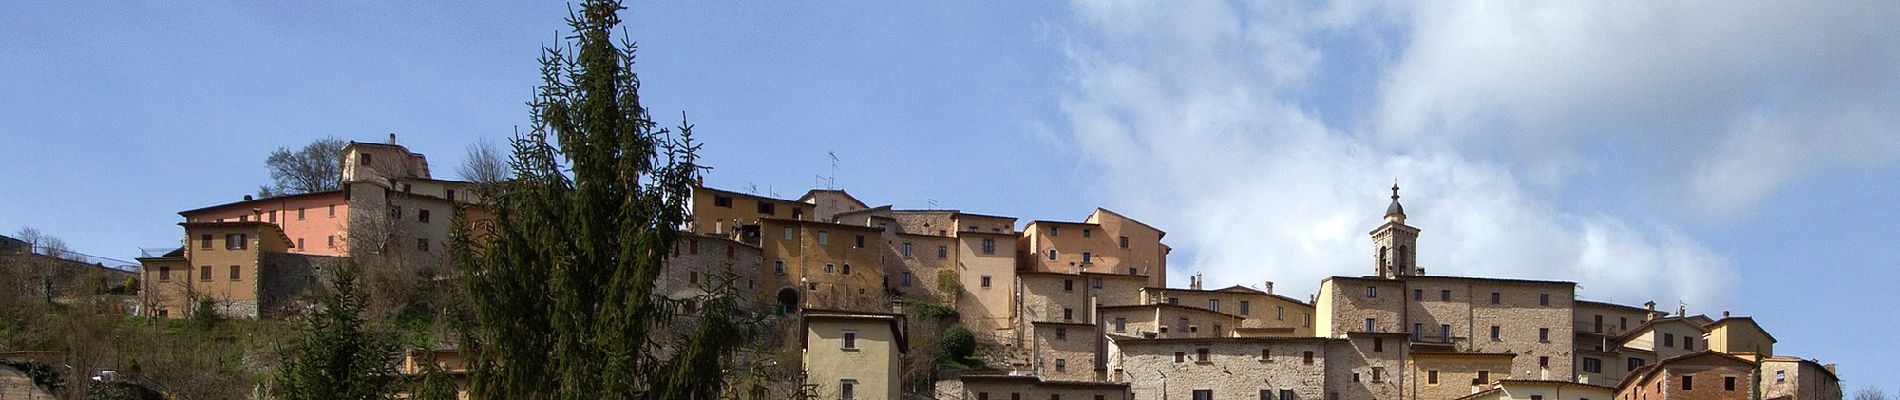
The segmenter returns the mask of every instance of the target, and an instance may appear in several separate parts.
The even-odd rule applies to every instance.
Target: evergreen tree
[[[639,101],[633,42],[612,38],[622,6],[615,0],[588,0],[567,19],[573,33],[564,45],[543,49],[542,82],[532,103],[532,129],[513,140],[512,179],[500,184],[483,208],[493,217],[473,223],[459,217],[455,233],[457,263],[465,269],[470,314],[463,346],[473,370],[471,396],[489,399],[709,399],[721,395],[735,350],[749,342],[753,325],[733,305],[729,281],[710,296],[695,301],[703,305],[689,325],[674,325],[681,303],[657,295],[654,287],[666,257],[674,252],[679,227],[688,222],[687,205],[698,171],[690,126],[682,123],[677,134],[654,123]]]
[[[343,265],[336,273],[330,293],[324,295],[321,302],[322,309],[307,317],[299,334],[288,349],[286,362],[277,373],[275,393],[278,398],[294,400],[356,400],[389,398],[394,387],[395,372],[392,360],[399,350],[394,340],[367,327],[361,315],[365,300],[356,286],[356,274],[354,265]]]

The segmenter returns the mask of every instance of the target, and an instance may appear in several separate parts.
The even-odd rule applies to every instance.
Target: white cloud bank
[[[1626,191],[1693,205],[1653,211],[1658,214],[1690,213],[1693,218],[1721,220],[1745,211],[1789,181],[1839,163],[1889,162],[1900,152],[1896,114],[1882,107],[1900,104],[1899,30],[1889,29],[1897,8],[1857,10],[1830,4],[1772,4],[1810,9],[1768,10],[1673,3],[1432,3],[1401,9],[1343,3],[1305,10],[1300,3],[1138,2],[1075,2],[1076,20],[1067,35],[1070,87],[1060,104],[1068,131],[1060,140],[1078,149],[1099,193],[1134,216],[1170,230],[1169,243],[1194,257],[1171,271],[1178,283],[1192,272],[1206,273],[1210,284],[1278,282],[1281,293],[1302,297],[1327,275],[1366,275],[1374,270],[1368,231],[1378,223],[1392,179],[1399,178],[1411,224],[1422,229],[1418,261],[1433,274],[1577,280],[1582,297],[1635,304],[1653,298],[1666,307],[1681,299],[1702,312],[1733,305],[1739,281],[1735,262],[1658,220],[1567,208],[1550,193],[1598,188],[1576,187],[1577,176],[1635,186]],[[1359,93],[1333,93],[1350,79],[1374,79]]]

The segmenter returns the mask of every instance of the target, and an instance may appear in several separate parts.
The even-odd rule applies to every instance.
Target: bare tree
[[[458,171],[461,179],[485,185],[510,179],[511,173],[505,157],[490,140],[482,139],[471,144],[467,149],[465,158]]]
[[[1887,400],[1888,398],[1885,392],[1872,386],[1868,386],[1858,391],[1857,391],[1853,397],[1854,400]]]
[[[258,193],[262,197],[268,197],[335,190],[340,188],[342,153],[345,142],[333,137],[324,137],[306,145],[300,149],[294,151],[289,148],[280,148],[270,154],[266,161],[273,183],[269,185],[261,186]]]
[[[79,255],[72,252],[68,246],[62,239],[52,236],[32,227],[24,227],[16,234],[16,238],[28,244],[32,253],[64,259],[73,259]]]

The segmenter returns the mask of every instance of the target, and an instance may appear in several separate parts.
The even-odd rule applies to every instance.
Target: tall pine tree
[[[687,203],[699,170],[690,125],[682,124],[678,132],[657,126],[639,101],[633,42],[612,38],[622,6],[615,0],[588,0],[567,19],[573,33],[563,45],[543,49],[541,84],[532,103],[532,130],[513,141],[512,178],[484,200],[493,219],[457,224],[457,264],[464,266],[471,314],[463,346],[473,366],[471,396],[487,399],[710,399],[719,396],[733,352],[750,340],[751,327],[733,305],[729,284],[703,303],[692,327],[673,325],[680,303],[657,295],[654,286],[667,256],[673,253],[679,227],[688,222]]]
[[[347,264],[339,268],[332,282],[331,292],[324,295],[321,301],[322,309],[306,317],[303,328],[286,353],[288,358],[277,373],[274,390],[277,398],[293,400],[354,400],[387,399],[394,388],[395,371],[392,359],[399,349],[393,338],[367,327],[361,315],[365,300],[356,285],[355,266]]]

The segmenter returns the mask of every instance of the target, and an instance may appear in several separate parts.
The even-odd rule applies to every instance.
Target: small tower
[[[1416,242],[1419,230],[1405,224],[1406,215],[1399,201],[1399,187],[1395,180],[1392,190],[1391,202],[1386,211],[1383,224],[1370,232],[1377,252],[1375,256],[1377,276],[1390,279],[1397,279],[1417,274],[1419,270],[1415,264]]]

